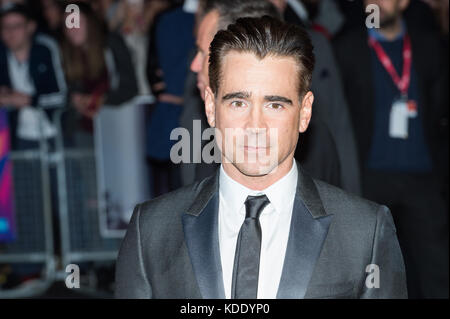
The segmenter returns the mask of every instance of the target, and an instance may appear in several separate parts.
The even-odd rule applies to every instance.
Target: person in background
[[[121,0],[118,4],[117,15],[108,21],[109,29],[120,33],[124,39],[131,53],[137,77],[140,96],[147,96],[151,95],[151,91],[147,77],[146,72],[149,39],[148,34],[150,28],[158,14],[168,8],[169,5],[167,1]],[[149,102],[149,100],[142,100]]]
[[[0,51],[0,107],[4,115],[4,110],[8,110],[8,116],[11,151],[30,150],[37,150],[41,146],[40,142],[45,140],[50,149],[54,147],[53,138],[57,136],[57,129],[51,120],[56,110],[62,109],[66,103],[67,89],[60,58],[60,54],[57,43],[51,38],[36,31],[37,24],[28,7],[22,4],[9,3],[0,8],[0,28],[1,32]],[[38,277],[44,265],[40,263],[31,264],[18,262],[11,266],[11,271],[6,279],[9,285],[19,284],[28,279]],[[23,199],[36,196],[38,190],[31,188],[18,189]],[[53,207],[57,209],[56,202],[58,189],[52,186],[50,199]],[[33,177],[32,165],[22,166],[22,173]],[[49,170],[50,179],[52,183],[56,180],[55,170]],[[58,226],[53,229],[55,238],[58,234]],[[52,210],[54,218],[57,210]],[[57,242],[54,249],[58,249]],[[35,163],[32,159],[30,163]],[[58,225],[56,221],[54,225]]]
[[[50,37],[40,34],[36,34],[36,24],[26,6],[18,4],[8,4],[2,7],[0,15],[2,46],[0,42],[0,106],[8,106],[12,108],[10,115],[10,126],[13,149],[20,149],[36,147],[40,138],[49,138],[55,136],[56,130],[49,118],[53,110],[64,106],[66,101],[66,94],[67,90],[57,44]]]
[[[348,103],[345,96],[338,66],[333,51],[331,44],[327,38],[322,33],[313,29],[313,25],[310,16],[310,11],[318,11],[315,9],[316,1],[284,0],[271,0],[275,3],[286,21],[306,27],[311,37],[315,49],[316,59],[316,67],[313,75],[312,90],[316,96],[314,111],[314,116],[324,122],[328,128],[335,143],[338,155],[340,167],[340,185],[343,189],[357,194],[361,193],[360,170],[359,166],[356,143],[353,129],[349,114]]]
[[[105,21],[106,24],[109,28],[109,22],[116,19],[116,15],[118,17],[122,14],[118,11],[119,7],[120,1],[114,0],[79,0],[86,3],[90,5],[99,18],[100,18]]]
[[[42,17],[45,24],[42,27],[44,32],[50,35],[59,41],[61,40],[62,36],[64,12],[64,8],[61,1],[55,0],[40,0],[40,8]]]
[[[80,9],[80,28],[64,28],[64,35],[61,45],[64,69],[69,89],[69,102],[83,117],[82,122],[86,124],[85,128],[91,130],[91,120],[103,105],[117,106],[133,98],[138,92],[134,69],[129,52],[120,35],[113,33],[107,33],[104,25],[88,4],[81,2],[76,2]]]
[[[445,186],[448,182],[448,119],[444,118],[448,110],[447,88],[444,88],[442,79],[446,77],[448,70],[443,68],[439,37],[421,24],[419,19],[410,20],[404,13],[409,4],[409,0],[365,0],[364,5],[375,4],[380,8],[380,28],[366,28],[358,27],[347,31],[335,39],[335,48],[342,74],[347,98],[358,144],[360,164],[363,169],[363,196],[389,206],[392,211],[405,261],[408,283],[408,290],[410,298],[448,298],[448,204],[445,200]]]
[[[147,104],[152,102],[152,94],[146,73],[146,69],[149,41],[148,33],[156,17],[170,6],[170,2],[163,0],[120,0],[116,1],[102,0],[97,0],[92,3],[93,9],[105,22],[109,31],[120,34],[123,38],[130,52],[135,70],[138,85],[139,103]]]
[[[141,32],[148,32],[156,17],[163,11],[170,7],[170,2],[165,0],[120,0],[115,3],[110,5],[114,7],[114,14],[112,14],[105,16],[109,30],[127,33],[133,30],[137,30]]]
[[[345,18],[340,9],[340,8],[335,0],[308,0],[303,2],[307,3],[306,4],[310,3],[316,10],[314,16],[311,16],[310,20],[313,21],[313,27],[316,31],[323,32],[328,38],[332,38],[340,31],[343,26],[345,22]]]
[[[147,153],[150,165],[154,188],[155,197],[178,188],[181,184],[179,166],[171,161],[170,150],[176,141],[170,140],[170,134],[173,129],[180,126],[179,119],[183,106],[183,95],[185,82],[188,70],[188,54],[193,50],[195,41],[193,37],[195,16],[188,0],[182,5],[177,5],[162,13],[156,20],[150,35],[150,46],[147,67],[148,78],[151,84],[152,91],[157,100],[149,115],[149,120],[147,132]]]

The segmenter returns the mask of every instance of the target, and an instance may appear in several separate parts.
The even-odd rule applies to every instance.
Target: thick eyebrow
[[[234,92],[226,94],[222,97],[222,101],[224,101],[232,99],[247,99],[251,97],[251,94],[247,92]]]
[[[269,95],[271,96],[265,96],[264,99],[265,101],[270,102],[282,102],[288,104],[293,105],[293,101],[285,97],[281,96],[273,95]]]
[[[234,99],[247,99],[251,97],[251,93],[247,92],[234,92],[226,94],[222,97],[222,101],[224,101]],[[285,103],[291,105],[293,105],[293,101],[285,97],[276,95],[267,95],[269,96],[264,96],[264,100],[268,102],[280,102]]]

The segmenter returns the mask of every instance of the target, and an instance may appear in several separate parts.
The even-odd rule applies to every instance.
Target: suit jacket
[[[287,248],[277,298],[406,298],[406,286],[403,260],[396,236],[395,228],[389,210],[385,207],[362,199],[322,182],[314,180],[297,163],[299,172]],[[218,170],[215,174],[201,181],[136,206],[128,230],[121,247],[116,267],[116,298],[225,298],[221,266],[218,235],[219,175]],[[366,287],[366,267],[371,264],[378,264],[380,281],[379,288]]]

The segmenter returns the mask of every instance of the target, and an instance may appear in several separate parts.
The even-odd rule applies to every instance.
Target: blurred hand
[[[5,106],[10,106],[14,107],[18,109],[28,106],[30,106],[31,102],[31,97],[28,95],[20,92],[14,91],[12,91],[8,88],[2,87],[0,90],[0,105]]]
[[[103,103],[105,97],[101,96],[100,98],[94,99],[94,96],[90,94],[74,93],[71,98],[72,103],[79,113],[91,119],[97,114],[99,109]]]
[[[71,101],[76,110],[81,114],[90,118],[92,117],[88,111],[89,99],[90,101],[90,95],[86,94],[78,93],[74,93],[71,97]]]
[[[8,95],[10,93],[10,89],[8,87],[4,86],[0,86],[0,107],[2,107],[6,106],[5,99],[7,94]]]
[[[157,95],[157,97],[158,101],[163,102],[169,103],[177,105],[183,105],[184,100],[183,99],[182,97],[179,97],[175,95],[164,93]]]
[[[9,87],[5,86],[0,86],[0,95],[9,94],[11,93],[11,89]]]

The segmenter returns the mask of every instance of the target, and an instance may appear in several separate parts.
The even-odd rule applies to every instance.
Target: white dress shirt
[[[262,236],[257,299],[272,299],[276,298],[285,256],[296,189],[298,171],[294,160],[291,170],[283,177],[275,183],[264,190],[258,191],[252,190],[240,184],[227,175],[222,166],[220,170],[219,183],[219,217],[218,221],[219,237],[219,243],[225,292],[226,298],[231,299],[232,278],[236,245],[238,235],[246,214],[244,203],[248,195],[266,195],[270,202],[264,209],[260,217]]]

